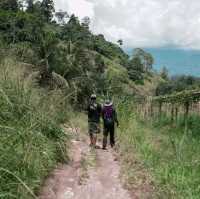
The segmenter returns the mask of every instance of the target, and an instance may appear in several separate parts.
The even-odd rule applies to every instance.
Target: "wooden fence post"
[[[150,110],[150,117],[153,118],[154,116],[154,110],[153,103],[151,101]]]
[[[175,120],[177,123],[178,117],[178,107],[176,105],[175,112]]]
[[[188,101],[186,101],[184,105],[185,109],[185,113],[184,118],[185,126],[187,127],[188,122],[189,108],[190,105]]]
[[[171,114],[171,121],[173,124],[174,120],[174,105],[172,103]]]
[[[159,102],[159,117],[163,116],[162,115],[162,102]]]

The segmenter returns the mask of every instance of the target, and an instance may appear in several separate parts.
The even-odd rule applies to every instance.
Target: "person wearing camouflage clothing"
[[[88,111],[88,130],[90,138],[90,146],[95,147],[96,149],[97,136],[100,132],[100,122],[101,112],[102,110],[101,105],[96,102],[96,95],[94,94],[92,94],[90,98],[90,100],[87,111]]]

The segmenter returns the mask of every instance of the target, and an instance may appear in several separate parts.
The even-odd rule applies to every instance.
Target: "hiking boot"
[[[113,144],[111,144],[111,148],[114,148],[116,146]]]

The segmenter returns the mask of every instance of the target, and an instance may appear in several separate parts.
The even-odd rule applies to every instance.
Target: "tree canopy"
[[[1,7],[0,12],[0,41],[9,47],[19,60],[33,64],[38,65],[41,71],[41,77],[47,79],[51,77],[53,71],[63,76],[67,81],[71,91],[74,91],[73,100],[80,103],[86,101],[88,94],[94,92],[105,94],[113,89],[117,92],[117,90],[121,92],[126,90],[122,88],[125,84],[129,84],[129,80],[138,83],[142,83],[146,72],[151,70],[153,62],[152,56],[148,53],[141,49],[136,49],[131,59],[120,47],[124,44],[122,39],[117,40],[119,45],[107,41],[103,34],[95,35],[90,30],[90,18],[86,16],[81,21],[74,14],[70,15],[66,12],[61,10],[55,12],[53,0],[25,0],[26,8],[21,9],[19,2],[12,0],[2,0],[0,3]],[[118,87],[121,82],[122,86]]]

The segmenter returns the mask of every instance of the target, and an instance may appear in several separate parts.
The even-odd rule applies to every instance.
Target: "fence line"
[[[200,90],[193,90],[191,91],[187,91],[175,93],[176,94],[162,96],[152,97],[141,98],[137,100],[136,112],[143,118],[141,119],[149,119],[154,117],[155,116],[162,117],[162,115],[167,115],[165,116],[171,117],[172,122],[177,121],[179,117],[180,116],[184,116],[184,119],[187,124],[187,119],[190,114],[195,114],[200,116]]]

